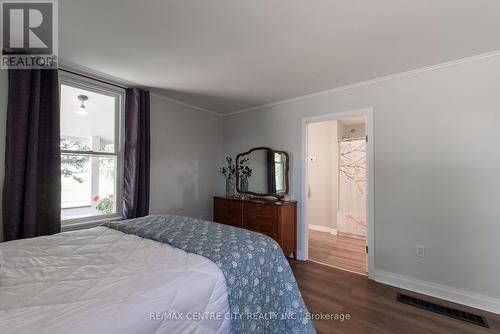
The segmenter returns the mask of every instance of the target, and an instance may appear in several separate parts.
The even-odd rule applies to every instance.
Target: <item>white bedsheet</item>
[[[224,316],[229,311],[225,279],[218,267],[208,259],[150,240],[141,238],[104,227],[97,227],[89,229],[62,233],[52,236],[14,241],[0,244],[0,250],[3,254],[2,269],[0,276],[0,333],[49,333],[53,334],[102,333],[142,333],[228,333],[230,321]]]

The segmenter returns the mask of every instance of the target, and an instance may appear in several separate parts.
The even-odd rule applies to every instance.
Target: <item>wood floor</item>
[[[439,333],[462,334],[475,334],[500,333],[500,316],[443,301],[439,301],[446,305],[456,307],[462,310],[486,316],[491,329],[487,329],[396,302],[397,289],[393,287],[371,281],[365,276],[351,273],[311,262],[289,260],[306,304],[310,313],[349,313],[351,320],[342,322],[331,320],[314,320],[314,324],[318,334],[341,333],[393,334],[409,334],[418,333],[435,334]],[[426,296],[426,300],[435,301],[437,300]],[[423,297],[414,293],[406,292],[411,295]]]
[[[336,236],[329,233],[309,230],[309,259],[314,261],[355,272],[365,274],[366,272],[366,241],[361,239],[341,236]]]

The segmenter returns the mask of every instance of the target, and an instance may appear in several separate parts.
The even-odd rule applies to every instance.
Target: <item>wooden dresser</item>
[[[213,221],[250,230],[264,234],[274,239],[281,247],[285,255],[296,257],[296,236],[297,214],[297,201],[275,201],[260,199],[242,199],[216,196],[214,199]]]

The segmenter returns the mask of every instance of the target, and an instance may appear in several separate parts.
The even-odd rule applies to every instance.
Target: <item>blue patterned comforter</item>
[[[172,215],[154,215],[140,218],[116,222],[107,222],[104,226],[130,234],[168,244],[180,249],[203,256],[216,263],[225,276],[228,293],[228,298],[231,314],[231,332],[236,333],[316,333],[313,326],[290,267],[278,244],[267,236],[242,229],[192,218]]]

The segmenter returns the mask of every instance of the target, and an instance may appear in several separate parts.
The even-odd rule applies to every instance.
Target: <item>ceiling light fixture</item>
[[[89,100],[88,99],[88,96],[84,95],[79,95],[77,99],[81,101],[81,105],[80,107],[77,111],[78,114],[82,116],[84,116],[88,115],[88,111],[86,109],[85,105],[85,101]]]

